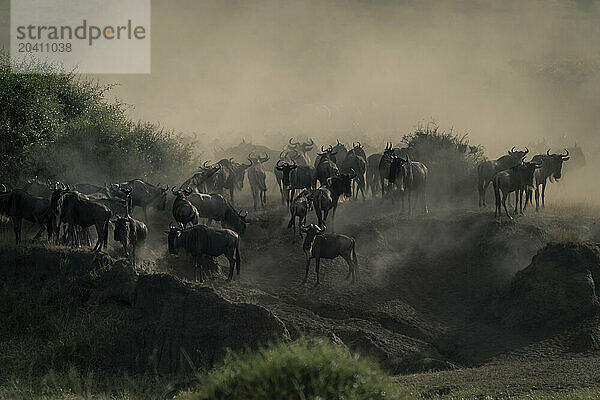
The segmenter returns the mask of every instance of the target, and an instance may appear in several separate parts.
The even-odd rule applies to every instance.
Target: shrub
[[[470,145],[466,135],[461,136],[457,135],[451,130],[447,132],[442,131],[434,122],[425,126],[421,125],[413,132],[404,136],[403,141],[412,160],[421,161],[428,167],[428,196],[434,199],[452,201],[463,200],[472,195],[477,181],[477,164],[485,159],[482,146]]]
[[[243,355],[230,355],[225,361],[223,366],[203,378],[199,388],[180,394],[179,399],[326,399],[373,399],[396,398],[395,387],[390,378],[382,372],[375,363],[352,356],[342,347],[333,345],[325,340],[312,341],[300,340],[290,344],[281,344]]]
[[[130,121],[126,116],[126,107],[118,101],[108,102],[105,96],[112,86],[99,84],[72,73],[66,73],[51,65],[34,65],[35,71],[44,70],[44,74],[35,73],[23,74],[12,72],[9,55],[4,52],[0,54],[0,150],[4,156],[0,159],[0,182],[15,186],[36,175],[53,179],[62,179],[68,182],[84,181],[101,183],[105,180],[115,180],[134,177],[145,177],[155,179],[163,179],[173,171],[180,171],[188,166],[191,156],[190,146],[184,144],[181,135],[166,130],[155,124]]]

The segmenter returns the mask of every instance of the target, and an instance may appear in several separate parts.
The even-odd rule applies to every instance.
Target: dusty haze
[[[445,2],[341,1],[178,1],[152,1],[152,74],[147,76],[106,76],[101,79],[122,83],[115,93],[136,107],[132,115],[188,132],[261,138],[265,134],[281,133],[331,137],[336,134],[390,136],[408,131],[420,122],[435,119],[441,126],[469,133],[471,140],[485,144],[491,154],[503,151],[508,143],[526,144],[524,138],[535,139],[544,136],[554,141],[565,135],[597,147],[600,49],[600,10],[595,1],[535,2],[489,2],[483,5],[472,1]]]

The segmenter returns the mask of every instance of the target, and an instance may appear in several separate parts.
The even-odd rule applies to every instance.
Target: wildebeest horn
[[[297,146],[301,143],[297,142],[293,142],[293,137],[289,139],[289,144],[293,146]]]
[[[294,166],[296,166],[297,165],[294,159],[292,159],[293,165]]]
[[[166,184],[164,188],[161,188],[162,192],[166,192],[168,190],[169,186],[167,185]]]
[[[281,159],[277,161],[276,166],[278,168],[280,168],[286,165],[287,163],[285,162]]]
[[[509,152],[509,153],[513,153],[514,151],[516,146],[513,146]]]
[[[567,154],[563,156],[562,154],[561,156],[563,161],[567,161],[570,157],[569,158],[569,153],[568,149],[565,148],[566,153]]]
[[[321,152],[324,153],[325,153],[325,150],[323,144],[321,147]]]
[[[171,189],[171,191],[173,195],[177,195],[176,191],[175,190],[174,191],[175,187],[174,185]]]
[[[339,140],[340,139],[336,139],[337,143],[337,145],[340,145],[341,144]]]
[[[529,150],[527,146],[525,148],[525,154],[528,154],[529,152]]]
[[[173,224],[172,220],[169,225],[170,230],[171,229],[176,229],[177,227]]]
[[[309,143],[307,142],[306,144],[309,146],[313,146],[314,144],[314,142],[312,138],[306,138],[311,142]]]
[[[265,157],[261,158],[260,159],[262,163],[263,163],[267,162],[270,158],[270,156],[266,153],[265,152]]]
[[[203,164],[203,166],[204,168],[208,168],[207,165],[210,160],[206,160]]]
[[[284,154],[285,150],[282,150],[279,156],[280,160],[281,160],[285,157]]]
[[[358,141],[357,140],[358,147],[361,148],[363,147],[361,143]]]
[[[242,211],[244,212],[240,212],[239,215],[242,219],[244,219],[248,216],[248,212],[246,211]]]
[[[549,156],[550,155],[550,151],[551,149],[550,148],[548,149],[546,154]]]
[[[350,178],[352,179],[356,177],[357,175],[357,174],[354,169],[351,169],[350,172]]]

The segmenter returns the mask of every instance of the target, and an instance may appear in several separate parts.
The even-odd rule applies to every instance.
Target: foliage
[[[476,183],[477,171],[477,165],[485,159],[483,147],[470,144],[466,135],[461,136],[457,135],[451,130],[447,132],[442,131],[435,123],[424,125],[419,125],[415,131],[404,136],[403,141],[412,160],[423,162],[428,168],[428,198],[433,199],[442,199],[448,201],[455,201],[465,199],[473,194]]]
[[[126,116],[126,107],[118,101],[110,102],[106,99],[106,94],[112,87],[85,79],[74,73],[66,73],[51,65],[24,66],[25,70],[36,71],[41,69],[46,73],[15,73],[11,70],[9,54],[0,52],[0,150],[4,156],[0,159],[0,181],[11,186],[20,185],[29,178],[36,176],[73,182],[78,181],[98,182],[135,177],[150,177],[154,179],[163,179],[173,171],[180,171],[190,162],[191,154],[190,147],[184,144],[180,135],[151,123],[130,121]]]
[[[397,386],[393,385],[391,378],[384,374],[375,363],[354,357],[342,347],[334,345],[325,340],[309,341],[302,339],[291,344],[281,344],[243,355],[230,355],[223,366],[205,377],[198,389],[192,390],[181,394],[178,399],[325,399],[375,399],[398,398]]]

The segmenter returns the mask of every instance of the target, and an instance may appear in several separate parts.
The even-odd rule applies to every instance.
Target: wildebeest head
[[[180,238],[182,233],[182,229],[176,226],[171,222],[169,226],[170,230],[166,232],[168,236],[168,250],[170,254],[177,254],[177,242],[179,238]]]
[[[223,220],[224,225],[241,235],[245,234],[247,221],[246,222],[247,212],[238,212],[230,205],[228,205]]]
[[[307,226],[301,226],[300,228],[301,232],[305,234],[305,237],[303,245],[303,250],[308,251],[312,248],[313,243],[317,235],[326,231],[326,227],[324,224],[322,228],[315,224],[311,224]]]
[[[60,205],[59,201],[62,196],[70,191],[70,187],[69,186],[59,182],[49,185],[49,189],[52,193],[50,199],[50,208],[51,216],[52,228],[56,233],[60,223]]]
[[[328,179],[328,186],[333,193],[340,194],[344,194],[348,198],[352,197],[352,181],[357,175],[355,171],[351,169],[349,174],[341,173]]]
[[[521,162],[529,152],[529,148],[525,147],[525,150],[521,151],[515,150],[515,146],[513,146],[511,150],[507,153],[516,161]]]
[[[189,196],[193,191],[188,185],[185,190],[175,190],[175,186],[174,185],[171,189],[172,193],[175,197],[182,197]]]
[[[239,190],[240,192],[243,188],[243,184],[246,170],[252,166],[254,161],[250,160],[250,164],[244,164],[236,162],[233,162],[234,180],[235,189]]]
[[[562,173],[562,166],[563,162],[569,160],[569,150],[565,149],[566,153],[565,155],[559,154],[550,154],[550,149],[548,149],[546,155],[547,155],[543,160],[543,164],[548,164],[543,166],[551,173],[551,177],[557,180],[561,179]]]
[[[307,142],[303,142],[300,146],[303,152],[306,153],[310,152],[313,148],[314,146],[314,142],[312,138],[307,138]]]
[[[293,164],[290,165],[290,164],[282,160],[279,160],[276,165],[276,169],[280,171],[282,171],[283,175],[282,183],[285,188],[289,188],[291,186],[290,179],[290,175],[291,171],[297,168],[297,165],[295,161],[296,160],[292,160]]]

